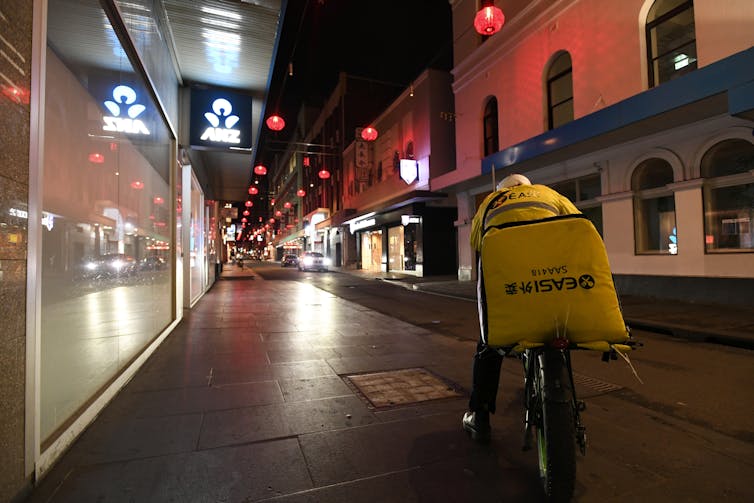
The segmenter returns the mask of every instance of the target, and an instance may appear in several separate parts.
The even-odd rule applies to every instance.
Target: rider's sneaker
[[[489,412],[484,411],[480,412],[465,412],[463,419],[463,428],[471,437],[474,441],[485,443],[490,441],[491,435],[491,431],[489,417]]]

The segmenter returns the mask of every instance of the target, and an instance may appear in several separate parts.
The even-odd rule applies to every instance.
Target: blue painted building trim
[[[652,117],[718,94],[728,93],[729,113],[733,115],[754,109],[754,46],[690,73],[556,128],[490,155],[482,160],[482,174],[490,174],[493,164],[496,169],[507,167],[590,139]]]

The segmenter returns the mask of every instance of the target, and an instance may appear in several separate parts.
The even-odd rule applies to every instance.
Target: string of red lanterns
[[[476,13],[474,21],[474,29],[480,34],[486,36],[490,36],[500,31],[505,21],[504,15],[501,9],[494,5],[494,0],[484,0],[481,9]]]
[[[253,170],[256,175],[262,176],[267,174],[267,169],[264,165],[260,164],[256,165]]]
[[[323,180],[326,179],[330,178],[331,175],[329,171],[323,168],[318,173],[318,177]]]
[[[258,194],[259,190],[254,186],[250,186],[248,190],[248,192],[250,195],[254,195]]]

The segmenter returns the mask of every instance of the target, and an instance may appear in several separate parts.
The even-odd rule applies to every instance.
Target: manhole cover
[[[375,408],[391,407],[433,400],[463,396],[453,384],[442,379],[422,368],[413,368],[390,371],[346,376],[347,381],[351,383],[364,398]]]

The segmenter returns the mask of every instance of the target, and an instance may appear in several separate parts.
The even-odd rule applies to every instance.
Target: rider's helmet
[[[496,188],[499,190],[520,185],[531,185],[530,180],[526,176],[519,174],[511,174],[501,180],[498,184]]]

